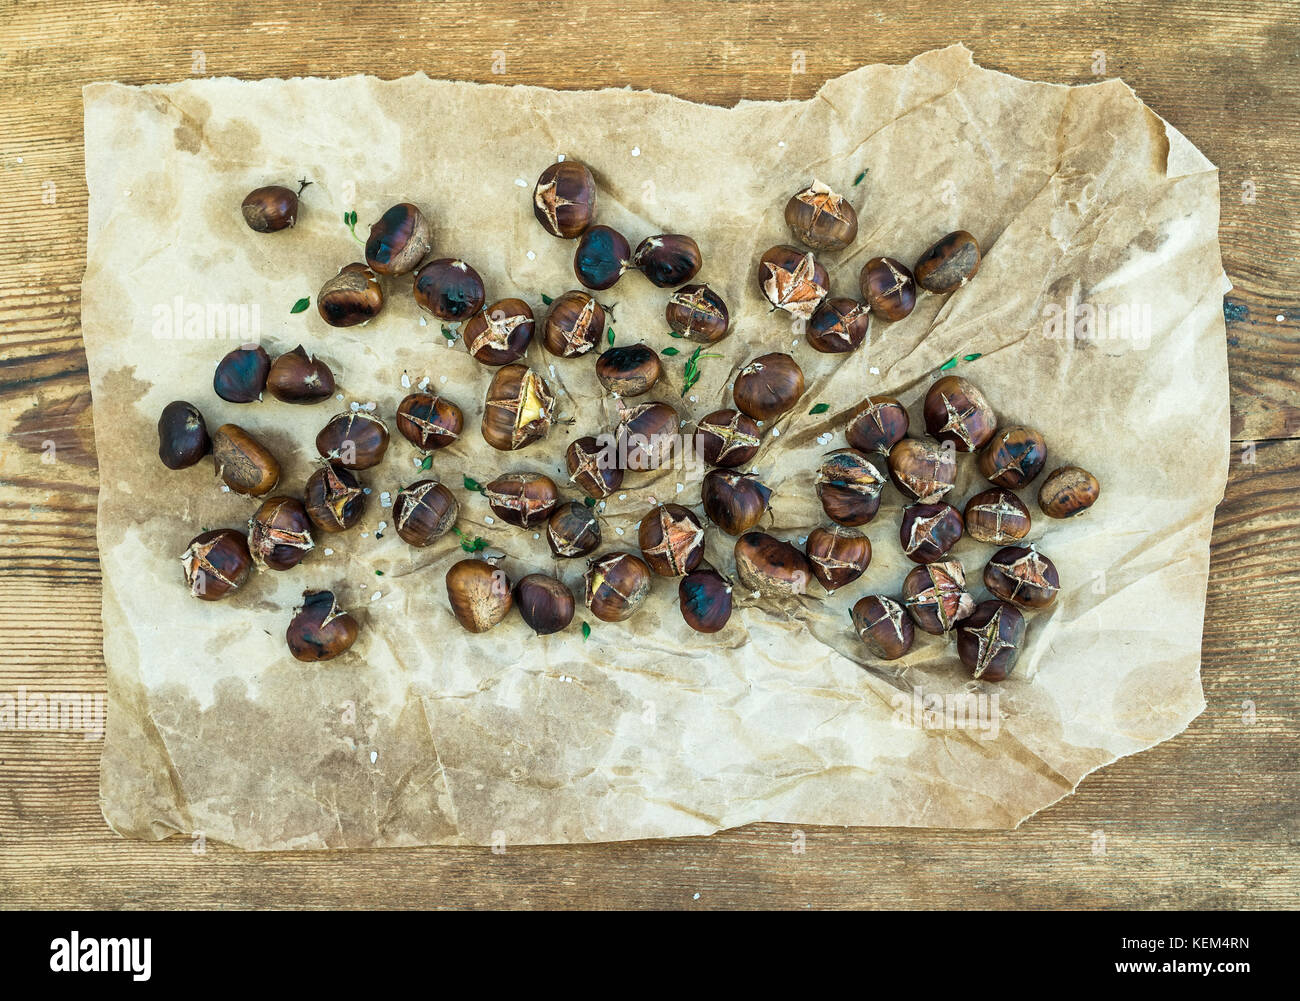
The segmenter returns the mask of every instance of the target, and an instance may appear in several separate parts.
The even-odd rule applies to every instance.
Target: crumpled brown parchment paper
[[[96,83],[84,91],[90,233],[82,312],[102,476],[98,521],[110,711],[100,784],[104,814],[115,831],[140,839],[192,832],[250,849],[597,841],[702,834],[753,822],[1007,829],[1069,793],[1089,771],[1172,737],[1204,708],[1198,670],[1212,515],[1225,485],[1229,436],[1216,168],[1118,80],[1076,88],[1028,82],[980,68],[957,45],[897,66],[867,66],[827,83],[811,100],[714,107],[641,91],[569,92],[408,79],[195,80],[148,88]],[[316,289],[361,252],[340,220],[354,208],[364,227],[397,200],[418,202],[435,224],[435,254],[469,259],[495,299],[519,295],[543,318],[542,297],[573,288],[572,244],[546,236],[529,208],[535,177],[561,153],[591,164],[601,188],[599,219],[637,240],[657,232],[693,233],[703,250],[705,279],[729,301],[734,329],[686,401],[678,398],[682,355],[655,394],[694,418],[726,404],[734,368],[762,352],[788,350],[803,364],[809,387],[800,407],[773,426],[753,466],[775,490],[771,533],[799,542],[822,518],[810,478],[821,453],[842,445],[847,409],[868,393],[898,394],[912,410],[945,359],[981,354],[955,369],[979,384],[1005,421],[1040,427],[1056,464],[1083,464],[1104,484],[1098,506],[1068,523],[1037,517],[1031,538],[1058,564],[1064,586],[1055,608],[1029,616],[1028,645],[1012,678],[1001,685],[970,683],[950,644],[923,634],[906,660],[873,665],[849,628],[848,608],[864,593],[897,593],[908,568],[896,538],[901,499],[893,488],[868,532],[876,557],[858,584],[783,607],[738,598],[731,626],[712,638],[689,632],[676,609],[676,581],[657,579],[651,601],[631,622],[566,633],[534,639],[517,616],[481,637],[462,632],[448,612],[442,574],[461,555],[454,536],[419,552],[379,525],[392,517],[380,497],[419,477],[412,449],[397,436],[383,465],[363,475],[373,491],[362,526],[320,543],[298,570],[258,575],[232,600],[203,604],[188,597],[177,557],[205,528],[244,525],[256,502],[220,490],[209,463],[172,473],[157,461],[154,422],[167,401],[194,401],[214,427],[233,420],[265,438],[283,461],[283,491],[298,492],[311,469],[314,433],[334,412],[371,401],[390,422],[398,401],[424,378],[465,410],[467,435],[433,464],[462,502],[461,526],[506,552],[509,576],[554,568],[542,538],[489,521],[487,503],[460,483],[522,468],[562,477],[563,446],[610,425],[589,358],[562,362],[530,349],[575,424],[514,455],[491,451],[476,431],[490,372],[420,319],[406,278],[389,282],[385,312],[365,328],[329,329],[315,312]],[[943,233],[964,227],[986,248],[977,280],[951,297],[925,296],[907,321],[873,327],[869,345],[849,357],[818,355],[758,296],[756,258],[787,238],[784,201],[816,177],[849,196],[861,217],[860,236],[847,252],[823,255],[835,294],[857,295],[857,270],[877,253],[912,261]],[[273,355],[302,343],[334,367],[344,400],[313,407],[223,404],[210,390],[214,363],[246,336],[174,323],[193,304],[257,307],[259,338]],[[303,588],[331,586],[364,624],[352,655],[314,667],[288,657],[282,633]],[[635,527],[653,497],[698,505],[700,468],[631,475],[603,513],[605,548],[635,549]],[[609,292],[619,342],[666,347],[665,294],[633,273]],[[238,205],[252,187],[310,178],[297,228],[267,237],[246,229]],[[966,539],[955,550],[975,584],[992,549]],[[965,726],[931,700],[988,695]],[[729,573],[732,539],[711,530],[708,557]],[[971,459],[964,459],[955,504],[979,488]],[[582,561],[564,561],[558,572],[580,595]],[[1079,336],[1051,336],[1056,313]]]

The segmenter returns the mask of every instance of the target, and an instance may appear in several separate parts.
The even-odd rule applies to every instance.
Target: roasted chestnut
[[[157,424],[159,442],[158,453],[160,460],[170,469],[176,470],[196,465],[211,449],[211,443],[203,416],[195,406],[185,401],[173,401],[164,408]]]
[[[734,550],[737,574],[743,584],[758,596],[769,597],[788,597],[807,593],[809,581],[813,574],[812,566],[806,557],[792,545],[762,532],[748,532],[737,540]]]
[[[485,364],[497,366],[511,363],[523,356],[534,334],[534,317],[530,307],[522,300],[511,298],[496,302],[474,316],[464,325],[463,338],[470,353],[479,361]]]
[[[559,502],[558,488],[552,479],[540,473],[523,472],[506,474],[495,479],[484,487],[484,494],[493,512],[508,523],[517,527],[528,528],[548,518]]]
[[[706,284],[684,285],[670,296],[665,312],[666,320],[671,330],[685,338],[699,343],[710,344],[721,340],[727,335],[729,328],[729,312],[723,299]]]
[[[899,603],[889,597],[880,595],[868,595],[858,600],[851,610],[850,616],[855,632],[875,657],[885,660],[895,660],[906,654],[913,645],[915,633],[913,623]]]
[[[310,530],[311,523],[302,503],[294,497],[278,496],[265,500],[248,523],[248,547],[255,565],[260,570],[287,570],[298,565],[314,545]]]
[[[1011,674],[1023,644],[1026,628],[1023,616],[1014,606],[998,600],[988,600],[979,603],[957,630],[957,650],[959,658],[977,680],[1001,681]]]
[[[909,426],[909,418],[906,410],[898,400],[885,396],[874,396],[867,398],[860,404],[850,419],[845,432],[849,446],[864,452],[877,452],[887,455],[895,444],[904,438]]]
[[[968,617],[975,607],[974,598],[966,591],[966,578],[963,566],[955,559],[918,566],[908,573],[903,582],[904,606],[918,627],[930,634],[940,635],[950,630],[959,622]]]
[[[400,203],[387,209],[377,222],[372,225],[365,247],[366,262],[376,274],[393,276],[405,274],[415,269],[432,248],[431,227],[419,208],[412,203]]]
[[[535,186],[533,197],[533,207],[536,218],[551,235],[565,239],[575,238],[588,229],[594,219],[597,202],[597,187],[590,171],[581,161],[565,160],[550,165],[541,174]]]
[[[334,594],[328,590],[308,590],[303,592],[303,604],[293,617],[286,631],[286,642],[293,657],[302,662],[318,662],[332,659],[347,651],[355,642],[358,632],[358,623],[352,615],[339,608]]]
[[[829,279],[826,269],[816,261],[812,253],[805,253],[787,245],[780,245],[767,250],[760,259],[757,276],[760,290],[772,307],[784,309],[798,319],[808,320],[828,293]]]
[[[575,274],[582,285],[588,289],[603,290],[612,287],[630,266],[631,248],[626,238],[608,226],[598,225],[589,228],[582,234],[575,251],[573,265]]]
[[[810,346],[821,353],[845,353],[853,351],[861,345],[869,329],[870,317],[868,307],[862,303],[847,297],[834,297],[825,299],[813,314],[806,329],[806,338]]]
[[[459,505],[453,493],[444,485],[434,480],[420,480],[409,485],[398,492],[393,501],[393,516],[397,534],[408,544],[420,548],[429,546],[453,527],[459,513]]]
[[[1000,427],[979,453],[977,464],[981,474],[994,484],[1014,490],[1022,487],[1034,479],[1041,471],[1046,461],[1047,453],[1045,440],[1038,431],[1022,426]]]
[[[870,564],[872,552],[870,540],[862,533],[836,524],[826,527],[818,527],[811,532],[806,541],[805,552],[811,564],[813,573],[827,591],[831,592],[861,577]]]
[[[235,424],[221,425],[212,437],[212,452],[217,473],[230,490],[240,494],[260,497],[270,492],[279,481],[280,465],[268,449],[250,433]]]
[[[638,246],[631,257],[631,266],[640,271],[655,285],[661,288],[673,288],[688,282],[700,269],[702,262],[700,250],[695,240],[688,236],[679,234],[661,234],[645,238]]]
[[[570,290],[553,301],[543,329],[543,345],[550,353],[560,357],[574,357],[587,353],[599,343],[605,329],[605,310],[592,296],[582,291]]]
[[[299,194],[302,188],[297,192],[284,186],[273,185],[256,188],[247,195],[241,205],[242,215],[249,228],[260,233],[276,232],[295,225],[299,209]]]
[[[881,460],[846,447],[830,453],[823,458],[816,477],[816,490],[826,516],[838,524],[851,527],[866,524],[874,518],[880,506],[882,491],[887,478]]]
[[[467,630],[473,633],[485,632],[503,620],[513,606],[511,582],[505,572],[488,561],[473,558],[459,561],[450,567],[445,578],[450,607],[457,621]]]
[[[218,529],[203,533],[192,539],[181,558],[184,574],[192,596],[207,601],[214,601],[222,598],[242,585],[248,576],[252,563],[245,534],[233,529]]]
[[[725,627],[730,618],[732,610],[732,585],[713,568],[700,568],[684,576],[679,584],[679,604],[684,621],[695,631],[703,633],[715,633]]]
[[[639,526],[638,542],[645,561],[654,572],[662,576],[682,576],[697,568],[704,555],[704,530],[697,517],[686,507],[676,504],[661,504],[645,515]]]
[[[621,486],[624,472],[619,462],[616,442],[611,436],[605,435],[599,440],[591,435],[573,440],[566,450],[566,465],[572,481],[588,496],[597,500],[607,497]]]
[[[738,409],[756,420],[766,421],[774,419],[794,408],[804,390],[804,377],[801,369],[792,357],[783,353],[770,353],[758,357],[745,366],[736,377],[733,388],[733,398]]]
[[[603,621],[612,622],[626,620],[643,604],[651,590],[651,570],[643,560],[628,552],[613,552],[589,561],[585,576],[585,602],[592,614]]]
[[[849,202],[820,181],[815,180],[810,186],[791,197],[785,208],[785,220],[795,238],[805,245],[816,250],[837,251],[844,249],[856,239],[858,227],[857,213]]]
[[[308,478],[304,491],[304,507],[313,524],[320,530],[328,532],[340,532],[352,527],[359,521],[366,505],[366,498],[362,484],[350,470],[326,462]]]
[[[1065,466],[1054,470],[1046,479],[1038,492],[1038,503],[1042,511],[1050,517],[1061,519],[1081,514],[1095,503],[1099,496],[1100,488],[1098,480],[1084,469],[1074,466]]]
[[[423,392],[408,394],[401,402],[397,410],[396,426],[400,434],[418,449],[432,451],[446,447],[457,441],[463,429],[463,413],[457,405],[439,396]]]
[[[491,446],[500,450],[513,450],[525,447],[545,437],[551,427],[555,399],[547,383],[523,364],[511,364],[500,368],[493,377],[487,391],[481,426],[482,435]]]
[[[606,391],[620,397],[634,397],[647,393],[664,373],[660,356],[651,348],[643,344],[612,347],[601,354],[596,363],[596,376]]]
[[[295,404],[315,404],[333,395],[335,390],[335,380],[332,372],[327,364],[306,352],[300,344],[291,351],[277,357],[271,365],[267,380],[267,388],[273,397],[283,402]]]
[[[562,630],[568,626],[573,619],[575,608],[575,599],[568,587],[555,577],[540,573],[525,575],[515,586],[513,598],[525,623],[538,635],[548,635]]]
[[[414,275],[413,292],[417,305],[437,318],[447,322],[460,322],[479,313],[485,303],[485,289],[482,279],[474,268],[459,259],[443,258],[424,263]]]
[[[664,403],[654,402],[619,409],[619,423],[616,430],[616,441],[621,467],[634,471],[645,471],[662,468],[669,464],[680,439],[681,420],[676,410]]]
[[[575,501],[559,506],[551,515],[547,524],[546,537],[552,553],[558,558],[573,558],[589,554],[601,544],[601,532],[599,523],[592,510],[586,505]]]
[[[735,410],[725,409],[712,412],[698,422],[694,440],[696,448],[704,461],[711,465],[732,468],[748,463],[757,454],[761,441],[761,430],[752,418]]]
[[[260,400],[266,385],[271,363],[269,356],[261,346],[251,344],[242,346],[226,354],[218,364],[214,374],[213,388],[217,396],[228,402],[243,404]]]
[[[384,297],[381,285],[375,272],[362,263],[351,263],[342,268],[338,274],[326,281],[319,291],[317,299],[318,311],[325,322],[334,327],[347,327],[365,323],[377,316],[383,307]]]
[[[951,442],[960,452],[975,452],[992,438],[996,429],[996,418],[986,398],[969,380],[959,376],[945,376],[933,383],[927,393],[924,402],[924,418],[928,434],[941,441]]]
[[[925,502],[931,502],[940,499],[955,485],[957,470],[953,448],[937,446],[917,439],[903,438],[891,448],[888,458],[890,477],[895,486],[910,499]]]
[[[899,261],[886,257],[876,257],[867,261],[859,274],[859,284],[861,293],[873,315],[886,322],[894,322],[906,318],[914,308],[916,299],[916,281],[911,271]]]
[[[1024,608],[1038,609],[1047,607],[1054,603],[1060,588],[1059,575],[1053,562],[1033,547],[1010,546],[997,551],[985,567],[983,578],[986,587],[997,597]]]
[[[723,469],[714,469],[705,475],[701,488],[702,505],[708,518],[728,535],[739,536],[756,526],[769,505],[771,490],[752,473],[742,474]]]
[[[915,503],[904,509],[900,524],[899,537],[905,555],[915,563],[932,563],[944,557],[962,536],[964,525],[961,513],[949,503]]]
[[[338,414],[329,421],[316,437],[316,446],[319,454],[330,462],[352,470],[359,470],[373,467],[381,462],[388,446],[390,436],[387,426],[380,418],[366,411],[357,410]]]
[[[1031,526],[1030,512],[1015,494],[1004,488],[995,488],[975,494],[967,501],[964,511],[965,532],[978,542],[1005,545],[1022,539],[1029,533]]]
[[[947,235],[930,247],[918,260],[913,270],[916,282],[923,288],[933,293],[940,294],[951,292],[965,285],[974,277],[980,266],[981,254],[978,243],[972,235],[965,231],[957,231]]]

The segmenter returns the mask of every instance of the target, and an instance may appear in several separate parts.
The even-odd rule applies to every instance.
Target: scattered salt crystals
[[[756,421],[757,426],[761,428],[764,426],[765,422],[761,420],[757,420],[759,421]]]
[[[368,412],[374,412],[377,408],[377,404],[374,402],[368,402],[364,404],[360,408]]]
[[[372,489],[368,487],[364,487],[362,492],[366,495],[370,495],[372,493]]]
[[[411,386],[411,382],[409,376],[406,372],[403,372],[401,379],[401,384],[404,388],[408,388]]]
[[[422,458],[417,456],[413,458],[413,465],[418,468],[422,466],[423,460]]]
[[[632,157],[639,157],[641,153],[639,146],[637,146],[632,148],[631,153]]]
[[[675,485],[677,493],[681,493],[684,489],[684,485],[679,482]]]
[[[363,538],[369,538],[370,533],[366,532],[362,532],[360,537]]]
[[[621,536],[625,534],[625,530],[619,526],[616,530],[617,535]]]
[[[772,435],[775,439],[775,437],[779,437],[781,433],[779,428],[772,428]]]
[[[372,750],[370,753],[370,760],[373,765],[376,762],[378,757],[377,752]]]
[[[562,153],[557,155],[557,162],[562,162],[566,159],[566,155]]]
[[[221,491],[225,493],[231,492],[229,486],[223,484],[221,487]]]
[[[448,382],[448,377],[444,375],[440,377],[440,384],[444,384]]]
[[[380,521],[376,529],[376,533],[382,533],[387,529],[388,525],[387,521]]]
[[[382,507],[386,508],[391,506],[392,502],[390,491],[382,491],[380,495],[380,502]]]
[[[1278,314],[1276,318],[1276,322],[1284,322],[1286,318],[1284,314]]]
[[[427,327],[427,321],[425,317],[421,314],[418,318],[419,319],[419,323],[421,327]]]
[[[356,412],[360,410],[360,405],[356,401],[352,401],[349,405],[349,407],[352,412]]]
[[[869,370],[871,374],[875,375],[879,375],[880,371],[878,367],[873,366]]]
[[[750,598],[757,599],[761,596],[759,591],[753,591]]]
[[[531,261],[536,259],[536,256],[534,252],[530,250],[526,254],[527,259]]]
[[[426,376],[421,379],[422,380],[418,383],[417,388],[422,391],[426,389],[429,383],[429,377]]]
[[[798,540],[798,545],[804,545],[807,541],[808,536],[801,536]]]
[[[779,141],[777,145],[778,145],[779,148],[784,148],[786,144],[785,143],[784,141]],[[698,894],[696,896],[698,899]]]
[[[337,394],[336,397],[337,400],[341,401],[345,400],[343,394]]]
[[[538,533],[534,533],[533,536],[534,539],[538,539],[540,538],[540,534]]]
[[[371,595],[370,599],[372,602],[377,600],[382,597],[382,592],[376,591]]]
[[[602,500],[598,503],[598,507],[602,510],[604,510],[606,506],[606,502]]]
[[[619,495],[619,499],[624,501],[627,497],[627,493],[620,493]]]
[[[797,339],[792,340],[792,346],[797,346],[799,342],[800,341],[796,338]]]
[[[333,555],[334,551],[332,548],[325,548],[323,551],[324,555],[328,556]]]
[[[528,186],[526,181],[522,178],[516,178],[514,182],[515,185],[522,188],[526,188]]]
[[[555,367],[553,363],[548,366],[549,373],[554,377],[555,375]]]
[[[490,515],[484,518],[486,524],[494,524],[494,520]]]

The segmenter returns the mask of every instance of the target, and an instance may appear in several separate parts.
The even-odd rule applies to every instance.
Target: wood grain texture
[[[887,8],[830,0],[814,5],[723,3],[554,5],[489,2],[343,4],[44,2],[0,1],[0,201],[5,215],[0,270],[0,691],[103,692],[99,569],[93,529],[98,485],[88,384],[79,331],[79,281],[84,265],[86,213],[80,87],[90,81],[166,82],[194,75],[257,77],[425,72],[432,76],[559,87],[632,86],[728,106],[741,99],[808,97],[827,79],[868,62],[902,62],[928,49],[963,40],[983,65],[1032,79],[1083,84],[1104,51],[1106,76],[1119,76],[1221,167],[1223,262],[1235,285],[1227,303],[1234,439],[1256,444],[1235,454],[1227,494],[1217,516],[1203,649],[1207,711],[1173,741],[1090,776],[1074,795],[1008,834],[862,829],[807,829],[804,853],[795,853],[792,827],[762,824],[704,839],[521,850],[446,849],[257,855],[175,839],[157,844],[126,843],[108,832],[97,809],[98,743],[73,735],[0,731],[0,906],[13,907],[1146,907],[1295,907],[1300,901],[1297,837],[1300,622],[1300,387],[1300,238],[1294,222],[1300,210],[1300,23],[1291,4],[1258,2],[1093,4],[1055,0],[938,9],[930,2],[895,0]],[[804,52],[805,73],[791,73],[796,51]]]

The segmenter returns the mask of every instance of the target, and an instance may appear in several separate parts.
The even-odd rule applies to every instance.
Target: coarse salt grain
[[[526,254],[527,259],[531,261],[536,259],[536,256],[534,252],[530,250]]]
[[[334,551],[332,548],[325,548],[323,551],[325,556],[333,555]]]
[[[527,182],[522,178],[516,178],[514,182],[516,186],[523,188],[527,188]]]
[[[631,153],[632,157],[639,157],[641,153],[639,146],[637,146],[632,148]]]
[[[873,366],[869,370],[871,374],[875,375],[879,375],[880,371],[878,367]]]
[[[490,515],[484,518],[486,524],[494,524],[494,520]]]
[[[381,491],[380,498],[381,506],[386,508],[391,506],[392,502],[390,491]]]
[[[371,595],[370,599],[372,602],[377,600],[382,597],[382,592],[376,591]]]
[[[404,388],[408,388],[412,385],[408,373],[403,372],[401,379],[401,384]]]
[[[779,428],[773,428],[772,433],[773,438],[780,436],[781,432]]]

